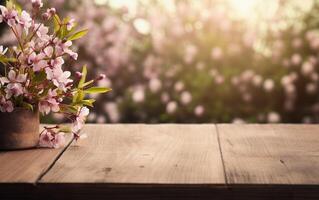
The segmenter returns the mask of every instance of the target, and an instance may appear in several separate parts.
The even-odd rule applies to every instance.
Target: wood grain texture
[[[227,184],[248,184],[252,185],[257,184],[307,185],[319,184],[319,125],[233,125],[221,124],[217,126],[219,134],[221,147],[227,180]]]
[[[135,125],[87,125],[84,130],[89,136],[80,147],[71,145],[48,173],[39,181],[42,183],[95,183],[156,184],[225,184],[224,175],[218,144],[216,130],[214,125],[149,125],[137,124]]]
[[[10,183],[8,184],[17,183],[30,183],[34,184],[42,173],[44,173],[48,168],[55,160],[59,154],[63,151],[64,148],[58,149],[36,148],[24,150],[6,151],[0,151],[0,183]],[[67,137],[67,143],[71,142],[71,137]]]
[[[274,154],[279,156],[282,162],[287,168],[290,175],[290,180],[291,184],[308,185],[313,185],[311,184],[319,185],[319,125],[272,125],[276,135],[280,138],[281,143],[274,149]]]

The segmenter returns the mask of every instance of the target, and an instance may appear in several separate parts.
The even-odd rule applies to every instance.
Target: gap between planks
[[[221,161],[222,163],[223,173],[226,187],[227,185],[228,187],[228,181],[226,173],[226,169],[223,155],[221,142],[220,141],[220,134],[217,124],[213,124],[214,128],[215,127],[217,139],[219,149]]]
[[[42,178],[51,170],[59,159],[72,143],[73,143],[74,139],[73,137],[71,140],[70,138],[70,140],[63,149],[56,157],[52,162],[38,177],[34,183],[34,185],[37,185]]]

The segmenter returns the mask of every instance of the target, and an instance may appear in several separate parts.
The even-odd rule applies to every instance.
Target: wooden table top
[[[0,199],[139,199],[268,199],[319,199],[319,125],[266,125],[254,124],[246,125],[224,124],[162,124],[156,125],[134,124],[99,125],[88,124],[82,131],[90,137],[79,142],[70,140],[65,148],[57,149],[34,149],[18,151],[0,151]]]

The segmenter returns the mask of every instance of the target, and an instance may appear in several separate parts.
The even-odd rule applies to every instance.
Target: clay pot
[[[39,113],[37,109],[33,111],[28,109],[20,108],[15,108],[13,112],[7,113],[0,112],[0,150],[9,150],[22,149],[34,147],[38,145],[39,137],[39,127],[40,123],[39,118]]]

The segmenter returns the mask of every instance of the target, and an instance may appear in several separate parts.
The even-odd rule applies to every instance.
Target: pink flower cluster
[[[78,39],[86,34],[87,30],[84,30],[76,32],[74,19],[65,18],[61,19],[56,13],[55,8],[50,8],[43,12],[42,11],[43,4],[41,0],[32,0],[32,16],[25,10],[19,11],[18,6],[12,1],[8,1],[6,6],[0,6],[1,13],[0,18],[0,22],[5,22],[13,33],[16,38],[18,45],[9,48],[9,52],[0,45],[0,60],[5,66],[5,74],[0,75],[0,112],[12,112],[15,107],[23,107],[30,108],[34,110],[38,109],[42,114],[46,115],[52,112],[65,114],[67,118],[72,120],[73,126],[71,132],[77,137],[82,127],[89,112],[87,105],[92,106],[92,100],[85,100],[85,92],[93,86],[101,77],[85,83],[85,77],[81,78],[77,87],[71,77],[71,72],[63,70],[65,59],[69,59],[77,60],[78,54],[71,49],[72,44],[72,40]],[[40,142],[40,146],[58,148],[64,143],[64,136],[63,131],[56,128],[48,128],[41,133]],[[98,94],[107,91],[102,88],[95,88]],[[94,93],[93,87],[89,93]],[[36,18],[40,15],[40,19]]]

